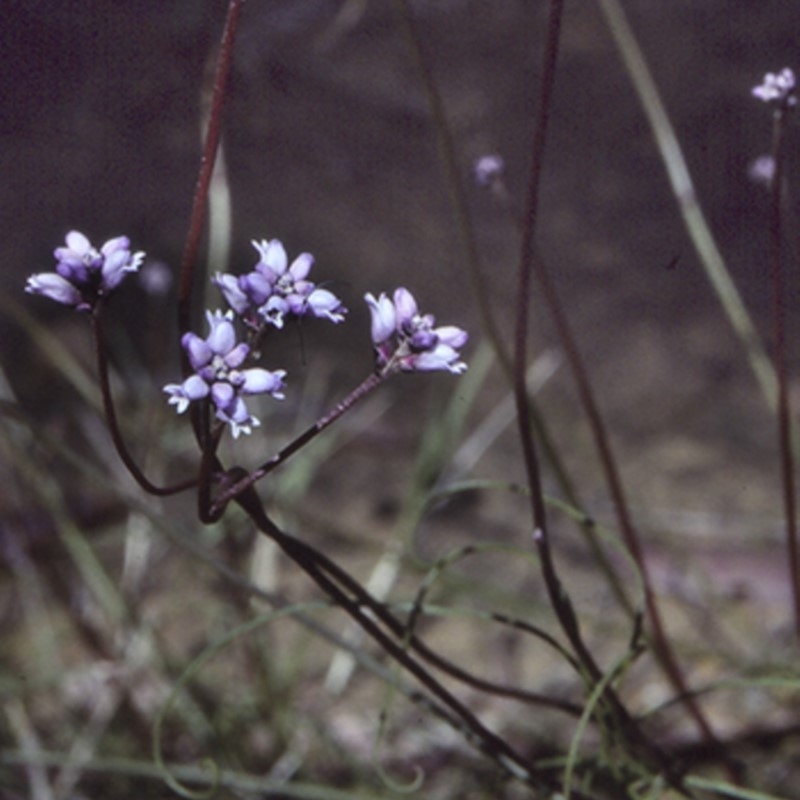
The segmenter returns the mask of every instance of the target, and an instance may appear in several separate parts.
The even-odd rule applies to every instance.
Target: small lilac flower
[[[394,335],[396,327],[396,315],[394,303],[383,292],[377,300],[370,294],[365,295],[365,299],[371,310],[371,332],[373,343],[378,347],[384,344]]]
[[[246,317],[251,310],[255,313],[255,304],[252,302],[250,293],[240,286],[241,281],[245,276],[238,278],[234,275],[230,274],[217,272],[212,278],[212,282],[220,290],[229,306],[237,314],[242,317]]]
[[[752,89],[752,95],[768,103],[773,102],[780,106],[791,107],[797,103],[797,98],[793,93],[796,86],[796,81],[794,73],[790,68],[785,68],[778,73],[767,73],[764,77],[762,84]]]
[[[480,186],[487,186],[493,183],[497,179],[502,177],[505,170],[505,162],[501,155],[489,154],[481,157],[476,160],[473,165],[473,176],[476,183]]]
[[[153,296],[163,296],[167,294],[173,282],[173,275],[169,266],[162,261],[150,259],[144,266],[140,272],[140,285],[145,292]]]
[[[98,252],[85,235],[77,231],[70,231],[66,237],[66,246],[57,248],[54,253],[57,263],[54,273],[31,274],[24,290],[29,293],[42,295],[62,304],[72,306],[77,310],[87,310],[95,307],[100,298],[110,293],[123,279],[127,273],[137,271],[144,258],[144,252],[131,253],[129,238],[122,236],[108,240]]]
[[[773,180],[775,172],[775,158],[771,155],[767,154],[758,157],[752,161],[747,170],[747,176],[755,183],[769,187]]]
[[[176,406],[177,413],[184,413],[190,402],[210,398],[216,411],[216,417],[231,426],[233,437],[237,438],[242,433],[249,434],[253,428],[260,425],[259,420],[248,412],[243,396],[267,393],[278,399],[283,399],[283,380],[286,374],[284,370],[269,371],[261,368],[240,369],[251,351],[246,343],[237,343],[232,311],[225,312],[206,313],[210,329],[209,335],[204,339],[192,333],[186,333],[182,338],[182,344],[194,373],[181,384],[168,384],[163,391],[169,395],[168,404]]]
[[[283,327],[285,318],[290,316],[299,317],[309,315],[319,318],[325,318],[335,323],[343,321],[347,310],[336,296],[328,290],[319,288],[307,278],[314,261],[310,253],[301,253],[290,265],[285,248],[278,239],[251,242],[261,256],[253,271],[238,277],[230,274],[218,273],[211,280],[220,290],[231,308],[251,327],[259,327],[265,322],[279,329]]]
[[[376,367],[383,372],[403,371],[410,372],[445,370],[458,375],[467,369],[466,363],[459,361],[459,349],[467,343],[468,335],[465,331],[454,326],[435,327],[435,318],[429,314],[420,315],[415,298],[407,289],[401,287],[396,290],[392,300],[383,293],[376,299],[371,293],[364,296],[371,313],[371,332],[376,354]]]

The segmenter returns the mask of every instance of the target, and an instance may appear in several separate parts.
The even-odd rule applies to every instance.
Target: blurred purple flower
[[[402,371],[411,372],[445,370],[459,375],[467,369],[466,363],[458,360],[460,356],[458,350],[466,344],[469,335],[463,330],[454,326],[435,327],[435,318],[429,314],[422,315],[412,294],[406,288],[397,288],[392,300],[383,293],[376,299],[371,293],[364,296],[371,313],[371,332],[376,354],[376,365],[380,371]]]
[[[169,396],[168,403],[176,406],[178,413],[183,413],[191,402],[209,397],[216,410],[216,417],[231,426],[233,437],[237,438],[242,433],[249,434],[252,428],[260,424],[259,420],[250,414],[242,396],[267,393],[278,399],[284,399],[281,391],[286,372],[282,370],[270,371],[260,368],[240,369],[251,351],[246,343],[237,343],[232,311],[225,312],[206,313],[210,329],[208,337],[203,339],[192,333],[186,333],[182,338],[182,345],[195,372],[180,384],[169,384],[163,388]]]
[[[777,73],[766,73],[761,84],[752,89],[752,95],[767,103],[773,102],[779,105],[788,107],[797,104],[797,99],[793,92],[796,86],[794,71],[787,67]]]
[[[328,290],[320,288],[306,278],[314,262],[313,255],[303,252],[289,265],[287,253],[281,242],[275,239],[251,242],[259,253],[260,258],[253,271],[238,277],[232,274],[218,273],[211,280],[220,290],[231,308],[251,327],[259,327],[264,321],[277,328],[283,328],[285,318],[290,316],[299,317],[310,315],[319,318],[325,318],[335,323],[343,321],[347,310],[336,296]]]
[[[758,157],[752,161],[748,167],[747,173],[749,178],[756,183],[768,187],[770,186],[774,177],[775,169],[775,158],[771,155],[767,154]]]
[[[473,165],[473,176],[476,183],[480,186],[487,186],[491,184],[496,180],[502,177],[505,170],[505,162],[501,155],[489,154],[481,157],[476,160]]]
[[[54,253],[57,262],[55,272],[34,274],[28,278],[25,289],[27,293],[43,295],[57,302],[74,307],[78,310],[88,310],[95,307],[100,298],[110,293],[123,279],[128,272],[136,272],[144,259],[144,252],[131,253],[129,238],[122,236],[108,240],[98,252],[85,235],[77,231],[70,231],[66,237],[66,246],[57,248]]]

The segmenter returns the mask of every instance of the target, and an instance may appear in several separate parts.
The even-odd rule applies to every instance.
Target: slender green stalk
[[[728,271],[701,209],[689,171],[673,128],[651,73],[619,0],[598,0],[601,10],[649,121],[685,224],[710,281],[734,329],[745,347],[751,367],[771,407],[777,406],[777,385],[775,373],[738,291]],[[682,672],[667,639],[652,593],[647,573],[643,570],[650,620],[654,625],[654,639],[659,657],[702,734],[709,744],[718,744],[716,735],[692,694],[688,692]],[[732,776],[737,777],[737,767],[729,761],[727,766]]]
[[[798,554],[798,539],[794,482],[795,471],[789,398],[785,322],[785,294],[782,247],[783,235],[782,203],[784,144],[788,104],[782,104],[774,111],[774,120],[772,153],[774,169],[770,187],[770,221],[769,228],[770,276],[772,287],[772,310],[775,372],[777,377],[777,435],[780,454],[780,468],[790,583],[792,590],[795,633],[800,640],[800,562]]]
[[[771,363],[748,312],[726,266],[697,198],[696,192],[678,140],[651,73],[619,0],[599,0],[599,5],[650,124],[685,225],[708,277],[730,322],[746,351],[750,365],[769,404],[774,408],[777,401],[777,382]]]

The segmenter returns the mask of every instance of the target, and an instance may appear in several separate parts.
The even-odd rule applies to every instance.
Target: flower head
[[[131,253],[129,238],[122,236],[108,240],[98,251],[83,233],[72,231],[66,235],[66,246],[57,248],[54,253],[57,262],[55,272],[34,274],[29,277],[25,289],[29,293],[42,295],[62,304],[72,306],[78,310],[87,310],[93,308],[101,298],[109,294],[124,278],[127,272],[136,272],[144,259],[144,252]]]
[[[381,372],[402,371],[409,372],[443,370],[459,375],[467,369],[466,363],[458,360],[460,356],[458,350],[465,345],[469,336],[465,331],[454,326],[435,327],[435,318],[429,314],[420,314],[415,298],[406,288],[397,288],[391,299],[383,293],[376,299],[371,293],[364,296],[371,313],[371,332],[376,355],[376,366]]]
[[[796,86],[794,71],[787,67],[777,73],[767,73],[761,84],[752,89],[752,95],[768,103],[774,103],[785,108],[796,105],[797,97],[793,93]]]
[[[194,373],[181,384],[168,384],[163,390],[169,395],[168,404],[175,405],[178,413],[183,413],[192,401],[209,398],[214,405],[216,417],[231,426],[234,439],[242,433],[248,434],[261,423],[248,411],[243,396],[267,393],[278,399],[282,399],[283,380],[286,374],[284,370],[269,371],[261,368],[241,369],[250,352],[247,343],[237,343],[236,334],[233,324],[233,311],[206,313],[210,329],[209,335],[204,339],[192,333],[186,333],[182,339],[182,344]]]
[[[308,253],[301,253],[290,265],[285,248],[278,239],[251,242],[261,256],[253,271],[237,277],[231,274],[217,273],[212,281],[220,290],[231,308],[252,327],[259,327],[265,323],[277,328],[282,328],[286,317],[312,316],[327,319],[335,323],[343,321],[347,310],[336,296],[328,290],[320,288],[307,278],[315,259]]]

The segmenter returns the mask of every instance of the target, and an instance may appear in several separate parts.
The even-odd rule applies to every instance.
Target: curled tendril
[[[410,781],[402,782],[390,776],[380,761],[380,753],[385,737],[388,715],[385,710],[380,713],[380,723],[373,749],[372,760],[375,771],[383,782],[391,791],[402,794],[410,794],[416,792],[422,787],[425,777],[425,771],[418,765],[413,765],[414,776]]]

